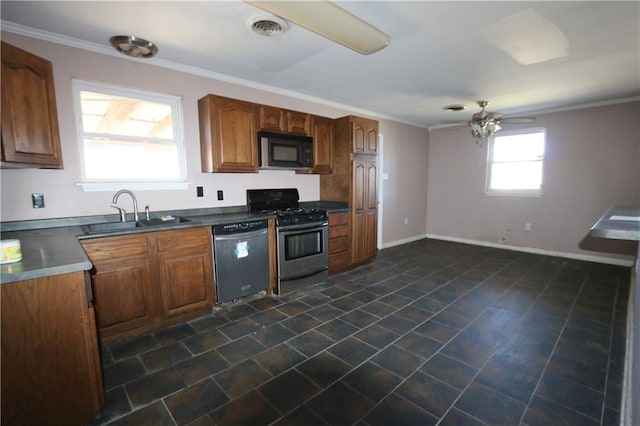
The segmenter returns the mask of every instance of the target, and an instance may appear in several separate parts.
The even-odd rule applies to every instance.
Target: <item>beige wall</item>
[[[262,171],[258,174],[201,173],[197,111],[197,99],[210,93],[297,110],[334,118],[350,114],[365,115],[344,107],[292,97],[283,92],[261,90],[210,78],[151,65],[142,61],[94,53],[80,49],[9,33],[2,33],[3,40],[48,59],[53,63],[64,165],[64,170],[1,170],[1,221],[9,221],[68,217],[115,213],[110,206],[114,191],[104,192],[84,192],[76,183],[81,179],[75,117],[73,107],[71,84],[73,78],[107,83],[180,96],[183,102],[185,138],[187,154],[187,179],[194,183],[186,190],[158,191],[136,191],[139,205],[151,204],[151,210],[166,210],[244,205],[246,200],[245,190],[251,188],[280,187],[298,187],[303,201],[313,201],[319,198],[319,176],[296,175],[293,171]],[[380,121],[380,133],[385,134],[387,156],[384,162],[389,164],[390,178],[384,183],[388,190],[385,196],[394,204],[385,210],[383,243],[425,234],[426,198],[426,155],[428,130],[374,117]],[[46,205],[45,209],[32,209],[30,194],[34,192],[44,192]],[[205,198],[196,198],[195,186],[204,186]],[[224,190],[225,200],[217,201],[216,190]],[[405,216],[411,218],[408,226],[399,226]],[[412,167],[401,167],[405,162]]]
[[[429,156],[427,230],[428,234],[492,244],[502,237],[507,238],[510,245],[583,256],[604,256],[619,257],[615,253],[633,254],[633,246],[626,244],[608,243],[587,237],[589,229],[611,204],[640,204],[640,101],[621,104],[538,115],[534,125],[519,125],[523,127],[544,127],[547,132],[542,197],[505,197],[484,195],[487,147],[478,148],[466,129],[436,129],[430,133]],[[533,225],[529,233],[524,228],[525,221]]]

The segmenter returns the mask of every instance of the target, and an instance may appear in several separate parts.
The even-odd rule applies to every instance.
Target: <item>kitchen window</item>
[[[545,129],[530,129],[517,131],[503,132],[492,136],[489,143],[487,175],[487,195],[505,195],[538,196],[542,194],[543,165],[545,146]]]
[[[121,189],[125,184],[128,189],[181,189],[187,187],[182,123],[181,102],[179,97],[77,80],[73,82],[80,144],[82,171],[82,185],[85,191]]]

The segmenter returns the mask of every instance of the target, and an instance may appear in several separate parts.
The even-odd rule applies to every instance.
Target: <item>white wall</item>
[[[546,128],[547,135],[543,183],[543,195],[539,197],[511,197],[489,196],[484,193],[487,152],[487,146],[477,147],[466,129],[438,129],[431,132],[429,140],[429,158],[427,226],[428,234],[486,243],[497,243],[498,238],[504,237],[514,246],[585,256],[628,257],[617,254],[633,254],[633,245],[612,243],[588,237],[589,229],[611,204],[640,204],[640,101],[621,104],[539,115],[533,125],[519,125],[524,128],[533,126]],[[524,228],[525,221],[533,225],[529,233]]]
[[[277,89],[266,91],[179,71],[157,67],[143,61],[94,53],[84,50],[10,33],[2,32],[2,40],[49,60],[53,63],[64,170],[24,170],[0,169],[1,200],[0,217],[2,221],[28,220],[106,214],[114,214],[115,210],[110,207],[114,191],[106,192],[85,192],[74,183],[80,181],[80,163],[71,85],[73,78],[107,83],[180,96],[183,102],[185,138],[187,154],[187,179],[194,183],[186,190],[160,191],[136,191],[139,205],[150,204],[152,210],[165,210],[245,205],[246,199],[245,190],[251,188],[298,187],[302,201],[314,201],[319,199],[319,177],[312,175],[297,175],[291,171],[262,171],[258,174],[201,173],[200,167],[199,134],[197,112],[197,99],[209,93],[297,110],[328,117],[335,118],[350,114],[364,115],[346,107],[342,108],[333,104],[315,102],[278,93]],[[385,134],[387,155],[385,161],[391,169],[386,193],[383,242],[400,240],[412,235],[424,235],[426,231],[424,220],[426,213],[426,156],[427,130],[371,116],[379,120],[381,133]],[[31,194],[35,192],[44,192],[46,205],[45,209],[32,209]],[[196,186],[204,186],[204,198],[196,198]],[[225,200],[217,201],[216,190],[224,190]],[[398,226],[404,217],[410,217],[409,226]],[[404,162],[411,167],[403,167]]]

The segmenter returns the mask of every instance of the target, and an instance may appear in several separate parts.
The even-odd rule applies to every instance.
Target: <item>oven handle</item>
[[[328,225],[328,222],[324,222],[320,224],[315,224],[311,226],[307,226],[295,225],[288,227],[281,227],[277,228],[278,233],[286,235],[303,232],[309,231],[322,230]]]
[[[214,235],[214,240],[222,241],[223,240],[241,240],[258,236],[268,233],[268,229],[261,230],[248,232],[241,232],[224,235]]]

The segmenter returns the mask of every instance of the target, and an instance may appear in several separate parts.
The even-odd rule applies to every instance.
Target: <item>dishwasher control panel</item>
[[[224,235],[240,233],[254,231],[268,228],[268,220],[264,219],[263,220],[253,221],[244,221],[221,225],[217,225],[213,227],[213,231],[215,235]]]

